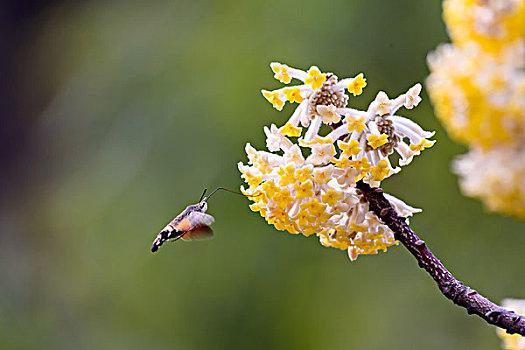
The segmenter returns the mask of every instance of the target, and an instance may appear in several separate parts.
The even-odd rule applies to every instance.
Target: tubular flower
[[[510,149],[506,147],[495,148],[488,151],[483,151],[478,149],[474,149],[454,161],[453,168],[460,178],[460,186],[462,190],[466,195],[482,199],[489,210],[506,213],[525,220],[525,148],[522,146],[515,149]]]
[[[347,88],[364,85],[352,83],[359,77],[358,82],[365,82],[362,74],[355,78],[340,79],[332,73],[323,73],[315,66],[306,72],[273,62],[271,67],[287,67],[286,73],[293,79],[301,80],[304,84],[271,91],[263,90],[263,94],[273,103],[269,96],[288,101],[290,88],[303,98],[289,119],[280,128],[274,125],[264,128],[269,152],[255,149],[247,143],[248,164],[239,163],[239,169],[249,188],[241,188],[245,194],[260,193],[249,198],[255,202],[250,207],[278,229],[295,234],[300,233],[306,236],[317,235],[322,245],[347,250],[350,259],[355,260],[359,254],[374,254],[396,244],[393,232],[370,211],[367,202],[363,200],[355,186],[357,181],[362,180],[374,187],[379,186],[382,180],[400,171],[400,167],[391,164],[389,157],[395,150],[401,157],[398,165],[406,165],[423,149],[432,145],[433,141],[426,140],[434,134],[425,131],[414,122],[395,113],[402,107],[412,108],[418,104],[421,87],[418,83],[406,93],[392,100],[381,91],[366,112],[348,107]],[[398,199],[387,195],[389,200],[398,212],[405,217],[420,211],[407,205]],[[331,125],[332,131],[326,134],[320,134],[322,124]],[[288,137],[298,137],[296,144]]]
[[[275,62],[270,65],[272,70],[276,74],[273,76],[281,82],[286,84],[290,83],[291,79],[291,78],[288,73],[288,66],[279,64]]]
[[[293,137],[297,137],[301,135],[301,128],[296,127],[292,125],[289,123],[288,123],[280,129],[280,131],[283,135]]]
[[[363,89],[366,85],[366,79],[365,79],[363,74],[361,73],[353,79],[350,83],[347,88],[349,93],[351,93],[355,96],[359,95],[361,94]]]
[[[499,337],[503,340],[502,344],[502,348],[508,350],[525,350],[525,337],[518,334],[509,334],[504,330],[500,328],[496,328],[496,331]],[[518,314],[525,314],[525,299],[509,299],[511,298],[502,300],[502,307],[513,311]]]

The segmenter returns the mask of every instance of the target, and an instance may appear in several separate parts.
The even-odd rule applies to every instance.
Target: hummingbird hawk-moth
[[[240,194],[240,193],[219,187],[210,194],[209,196],[205,197],[206,189],[204,191],[198,203],[193,205],[189,205],[186,209],[173,219],[157,236],[153,242],[151,249],[152,252],[156,252],[161,245],[167,241],[175,241],[180,239],[187,240],[192,240],[208,238],[213,235],[213,231],[209,226],[214,223],[215,220],[213,216],[205,213],[207,209],[207,200],[217,191],[222,189],[231,192]]]

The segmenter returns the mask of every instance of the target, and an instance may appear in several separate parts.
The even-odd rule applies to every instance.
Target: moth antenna
[[[205,195],[207,191],[207,188],[205,188],[199,200],[199,202],[201,202]]]

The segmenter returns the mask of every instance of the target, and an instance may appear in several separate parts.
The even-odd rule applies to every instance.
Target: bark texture
[[[403,244],[416,259],[419,266],[425,270],[434,280],[442,293],[455,304],[466,309],[468,314],[476,314],[489,323],[504,329],[510,334],[516,333],[525,336],[525,317],[500,307],[456,279],[435,256],[428,248],[425,242],[414,233],[406,223],[406,219],[398,215],[388,200],[384,197],[383,192],[380,188],[372,188],[366,183],[359,181],[357,187],[368,202],[372,211],[393,231],[396,239]]]

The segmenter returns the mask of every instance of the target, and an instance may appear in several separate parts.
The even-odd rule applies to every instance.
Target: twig
[[[373,188],[359,180],[357,187],[368,202],[371,210],[393,231],[396,239],[401,242],[416,259],[420,267],[427,271],[437,284],[441,292],[455,304],[465,308],[468,314],[476,314],[488,322],[506,330],[510,335],[515,333],[525,336],[525,317],[500,307],[456,279],[433,254],[428,248],[425,242],[416,235],[405,222],[405,218],[399,216],[384,195],[380,188]]]

